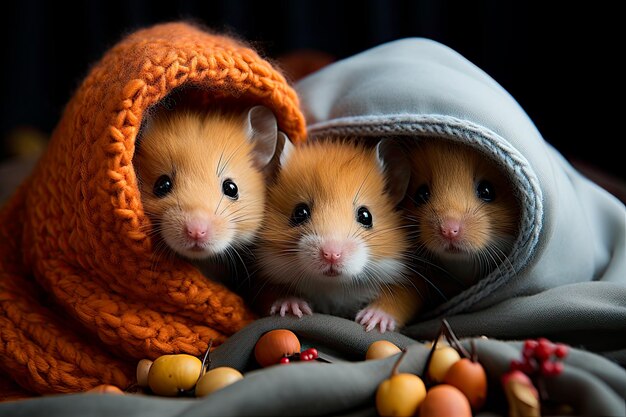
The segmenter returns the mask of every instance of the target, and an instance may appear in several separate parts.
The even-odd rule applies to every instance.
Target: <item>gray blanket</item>
[[[401,363],[400,371],[422,375],[429,351],[427,347],[399,333],[385,333],[384,337],[375,332],[364,332],[361,326],[351,320],[318,314],[300,319],[271,317],[258,320],[235,335],[212,353],[212,367],[232,366],[245,371],[245,379],[201,399],[181,398],[172,399],[142,395],[128,395],[78,394],[50,396],[31,400],[0,404],[0,415],[32,417],[99,416],[155,416],[162,417],[187,416],[375,416],[374,398],[377,387],[389,374],[398,356],[377,360],[363,361],[368,346],[374,341],[383,338],[409,350]],[[564,371],[558,378],[546,380],[546,389],[551,401],[572,405],[577,415],[596,416],[623,416],[626,412],[624,404],[626,381],[626,370],[598,355],[576,349],[572,349],[565,361]],[[254,345],[262,333],[275,328],[290,328],[297,334],[305,346],[317,346],[333,363],[303,362],[258,369],[253,360]],[[489,390],[487,406],[477,416],[507,416],[507,407],[499,381],[502,374],[508,370],[511,360],[520,358],[521,343],[480,339],[475,339],[479,359],[487,371]],[[470,340],[463,341],[465,348],[469,348]]]

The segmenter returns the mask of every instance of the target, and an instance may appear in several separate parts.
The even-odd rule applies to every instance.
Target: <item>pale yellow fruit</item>
[[[196,384],[195,393],[196,397],[202,397],[227,386],[240,380],[243,379],[243,375],[236,369],[228,367],[219,367],[210,370],[204,374]]]
[[[417,375],[406,373],[399,373],[384,381],[379,385],[376,394],[376,408],[380,416],[413,416],[420,405],[426,396],[426,388],[424,383]]]
[[[174,354],[160,356],[155,360],[150,368],[148,376],[148,383],[151,390],[157,395],[170,396],[176,396],[182,391],[186,391],[192,389],[195,385],[198,379],[202,367],[202,363],[197,357],[186,354]]]
[[[149,371],[154,361],[147,359],[143,359],[138,362],[136,374],[137,378],[137,382],[140,387],[148,387],[148,377]]]
[[[451,366],[455,364],[462,357],[452,346],[442,346],[436,348],[430,361],[430,365],[428,365],[428,375],[433,381],[442,382]]]
[[[400,348],[394,344],[388,341],[384,340],[379,340],[372,343],[369,347],[366,353],[366,360],[376,359],[380,359],[388,357],[396,354],[401,352]]]
[[[433,381],[442,382],[447,372],[453,364],[460,360],[460,355],[455,349],[449,346],[444,346],[440,347],[437,347],[433,353],[428,370],[428,374]]]

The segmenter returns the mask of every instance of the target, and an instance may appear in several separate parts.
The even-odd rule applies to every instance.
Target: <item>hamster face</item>
[[[248,138],[242,117],[236,115],[200,114],[189,112],[173,112],[164,116],[156,117],[147,124],[138,146],[134,161],[138,176],[144,211],[151,218],[153,236],[163,241],[176,253],[190,259],[199,259],[222,253],[232,246],[246,243],[252,240],[261,222],[265,199],[265,187],[263,175],[255,168],[251,155],[253,147]]]
[[[402,256],[408,244],[401,229],[401,219],[387,193],[386,182],[374,150],[343,142],[319,141],[295,149],[281,170],[275,183],[269,188],[266,218],[260,233],[259,262],[265,276],[275,284],[281,284],[301,295],[322,294],[326,288],[330,291],[362,287],[378,288],[396,280],[403,270]]]
[[[449,143],[444,140],[426,139],[415,144],[410,151],[412,172],[405,205],[413,221],[417,223],[419,245],[441,260],[471,261],[480,264],[493,266],[506,258],[518,233],[520,209],[512,187],[502,170],[485,155],[465,145]]]

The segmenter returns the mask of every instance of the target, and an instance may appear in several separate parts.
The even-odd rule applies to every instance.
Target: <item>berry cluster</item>
[[[569,350],[567,345],[557,343],[553,343],[545,338],[540,338],[536,340],[529,339],[525,341],[522,351],[522,356],[521,360],[512,360],[510,366],[511,370],[519,370],[529,376],[537,375],[548,376],[558,376],[563,370],[563,363],[560,361],[567,356]]]
[[[283,356],[278,363],[283,364],[289,364],[293,360],[306,361],[310,361],[318,359],[318,353],[317,349],[313,348],[309,348],[299,353],[295,353],[294,355],[288,356]]]

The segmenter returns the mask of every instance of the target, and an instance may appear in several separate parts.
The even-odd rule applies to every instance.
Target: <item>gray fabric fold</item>
[[[389,376],[398,354],[386,359],[363,361],[369,343],[383,338],[409,350],[400,365],[399,371],[422,375],[429,351],[424,344],[398,333],[364,332],[360,326],[352,321],[338,317],[316,314],[302,319],[270,317],[258,320],[242,330],[213,352],[211,366],[235,366],[244,372],[244,379],[204,398],[167,398],[135,394],[119,395],[85,394],[60,395],[0,404],[0,415],[37,417],[86,416],[101,417],[113,415],[173,417],[178,416],[275,416],[279,415],[300,416],[376,416],[374,395],[379,384]],[[571,404],[578,415],[623,416],[626,411],[624,404],[624,388],[626,384],[626,371],[616,364],[598,355],[572,348],[564,362],[564,372],[556,378],[545,378],[546,387],[550,400]],[[274,328],[285,328],[293,330],[304,343],[318,348],[322,354],[330,350],[339,358],[332,363],[312,362],[259,368],[254,362],[252,353],[256,342],[262,334]],[[506,416],[507,412],[499,379],[509,368],[511,360],[520,358],[522,342],[490,340],[475,337],[474,342],[479,360],[488,374],[488,403],[476,416]],[[472,339],[463,339],[462,344],[469,350]]]

